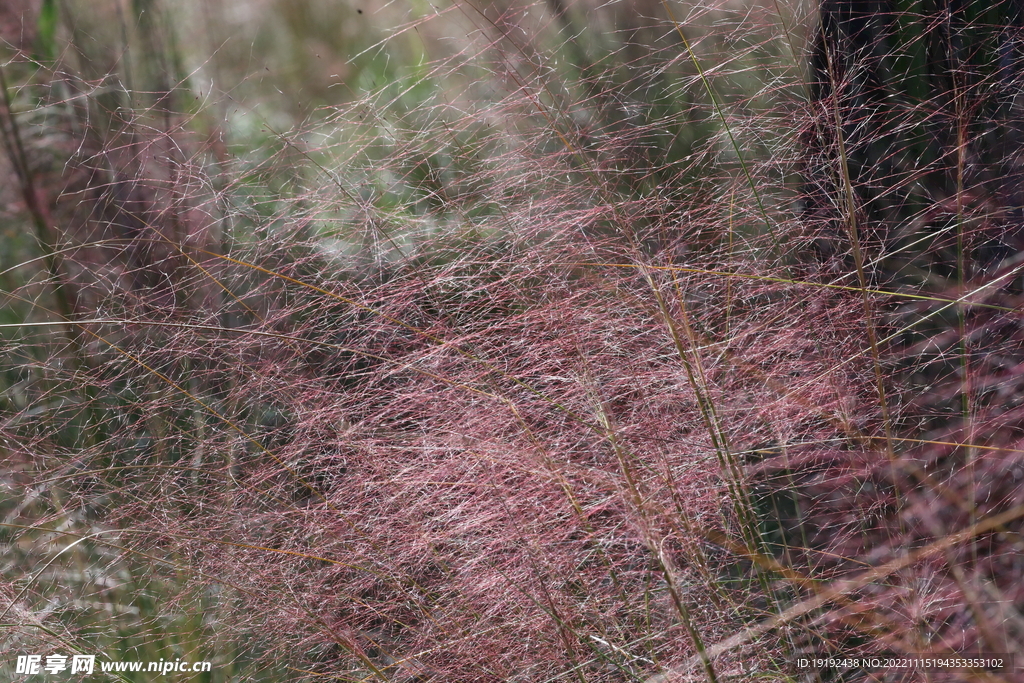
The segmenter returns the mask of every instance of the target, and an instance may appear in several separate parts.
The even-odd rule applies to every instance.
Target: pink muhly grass
[[[5,149],[25,204],[7,216],[39,229],[32,243],[9,240],[18,258],[2,272],[11,314],[5,320],[0,482],[16,494],[0,506],[8,562],[1,585],[10,647],[112,652],[112,660],[176,657],[215,660],[217,680],[541,681],[804,680],[793,661],[808,654],[1016,652],[1020,641],[1021,394],[1019,258],[985,262],[993,236],[1019,247],[1008,218],[964,181],[917,214],[893,199],[911,143],[876,154],[862,128],[908,137],[940,97],[889,117],[852,105],[859,71],[829,62],[829,87],[805,82],[788,27],[766,8],[698,7],[676,19],[666,4],[625,19],[614,6],[587,8],[608,34],[569,39],[579,10],[545,6],[454,7],[431,17],[410,18],[368,51],[400,50],[405,37],[424,35],[425,55],[340,104],[323,104],[286,128],[231,99],[188,103],[208,64],[167,88],[132,91],[137,103],[118,109],[99,95],[117,73],[91,79],[63,57],[34,76],[26,56],[3,66],[12,79],[3,114]],[[230,131],[227,111],[258,120],[259,134]]]

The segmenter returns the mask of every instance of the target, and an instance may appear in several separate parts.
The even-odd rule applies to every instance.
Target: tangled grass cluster
[[[0,633],[6,653],[89,653],[111,660],[211,660],[207,681],[1014,681],[1011,672],[799,669],[800,656],[1019,653],[1024,632],[1020,527],[1024,514],[1022,294],[1019,76],[1023,19],[1013,3],[825,2],[818,6],[747,3],[455,3],[442,7],[308,3],[181,3],[138,2],[86,11],[84,3],[44,0],[4,14],[2,241],[0,497]],[[252,29],[249,61],[240,65],[237,42],[200,50],[221,23],[241,31],[248,12],[278,23]],[[274,48],[299,36],[308,55],[282,77]],[[330,44],[331,21],[365,28]],[[261,79],[294,88],[272,97],[257,88]]]

